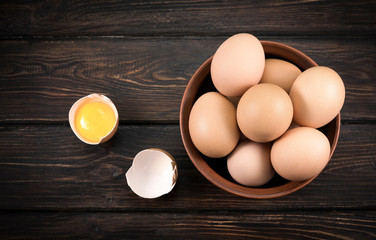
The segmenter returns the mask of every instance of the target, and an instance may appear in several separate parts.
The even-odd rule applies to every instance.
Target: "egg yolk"
[[[98,142],[104,137],[112,130],[116,123],[116,117],[114,112],[111,107],[106,104],[102,102],[90,102],[81,106],[78,110],[75,119],[75,125],[78,132],[81,137],[91,142]]]

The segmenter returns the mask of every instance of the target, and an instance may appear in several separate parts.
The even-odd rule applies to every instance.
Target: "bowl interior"
[[[188,155],[193,163],[200,172],[205,177],[211,182],[217,186],[231,193],[245,197],[262,199],[282,196],[295,191],[303,187],[313,180],[316,176],[310,179],[304,181],[298,182],[289,181],[276,174],[271,181],[264,185],[259,187],[246,187],[234,181],[227,170],[227,162],[226,157],[221,159],[215,159],[207,157],[199,152],[195,147],[189,135],[188,122],[190,111],[195,101],[203,94],[210,91],[217,91],[212,82],[210,74],[210,68],[212,57],[211,57],[203,63],[195,73],[188,84],[184,93],[181,105],[180,114],[180,128],[183,142]],[[289,46],[279,43],[267,41],[261,41],[262,45],[264,49],[266,58],[276,58],[288,61],[296,65],[303,71],[313,66],[318,66],[315,62],[303,53]],[[340,113],[336,118],[320,129],[328,138],[331,145],[331,150],[330,159],[337,145],[340,127]]]

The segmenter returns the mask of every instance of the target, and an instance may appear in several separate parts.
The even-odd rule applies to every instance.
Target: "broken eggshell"
[[[81,98],[74,103],[70,109],[68,119],[69,117],[69,123],[72,130],[77,137],[83,142],[87,144],[93,145],[97,145],[105,142],[112,138],[112,136],[116,133],[119,123],[119,118],[117,109],[114,104],[109,98],[104,95],[103,95],[95,93],[91,94]],[[82,106],[87,103],[91,103],[89,102],[100,102],[104,103],[112,109],[115,115],[116,120],[115,124],[112,129],[108,132],[108,134],[102,137],[99,141],[93,142],[86,139],[82,136],[79,133],[77,129],[75,124],[75,120],[76,114],[80,108]]]
[[[172,156],[164,150],[153,148],[151,149],[146,149],[141,151],[136,155],[130,168],[125,175],[128,185],[134,193],[143,198],[148,198],[150,199],[159,197],[170,192],[173,188],[177,180],[178,174],[176,162]]]

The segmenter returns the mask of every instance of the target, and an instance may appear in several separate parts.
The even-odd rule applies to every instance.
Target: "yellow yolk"
[[[78,132],[81,137],[91,142],[98,142],[112,130],[116,123],[116,117],[114,112],[111,107],[106,104],[102,102],[88,102],[90,103],[83,104],[78,110],[75,117],[75,125]]]

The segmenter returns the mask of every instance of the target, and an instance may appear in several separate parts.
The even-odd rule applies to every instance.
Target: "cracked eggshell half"
[[[136,155],[130,168],[125,175],[128,185],[134,193],[141,197],[150,199],[159,197],[170,192],[176,184],[178,173],[176,161],[174,159],[170,154],[165,151],[160,149],[153,148],[151,149],[146,149],[141,151]]]
[[[116,132],[118,128],[119,123],[119,119],[118,112],[113,102],[109,98],[104,95],[94,93],[81,98],[74,103],[71,108],[69,112],[69,123],[71,128],[74,133],[79,139],[85,143],[92,145],[97,145],[105,142],[112,138],[112,137]],[[96,119],[100,118],[101,121],[97,121],[96,123],[91,125],[93,131],[98,131],[99,136],[95,140],[85,137],[85,132],[81,131],[77,123],[77,117],[82,116],[80,117],[85,117],[85,113],[87,118]],[[115,120],[111,122],[113,126],[107,127],[108,131],[104,133],[99,133],[103,127],[100,123],[106,120],[106,113],[102,111],[104,109],[97,109],[94,107],[85,110],[83,110],[87,112],[82,114],[82,109],[92,103],[97,104],[102,104],[102,107],[108,108],[108,106],[110,110],[106,112],[111,114]]]

